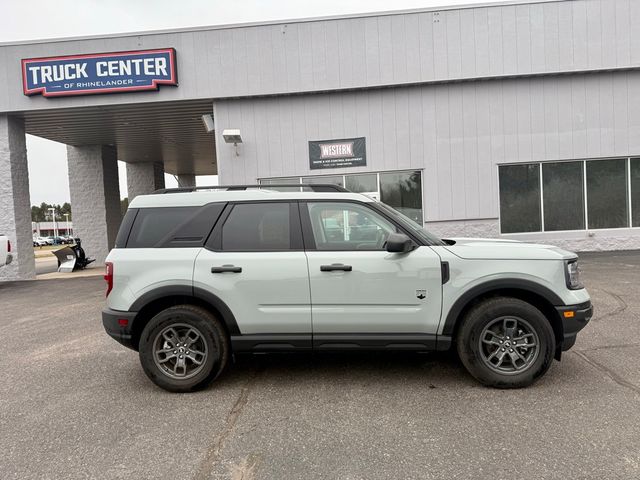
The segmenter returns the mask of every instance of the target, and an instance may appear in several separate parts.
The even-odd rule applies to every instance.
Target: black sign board
[[[317,141],[309,141],[309,148],[310,170],[319,169],[366,166],[366,137],[358,137],[358,138]]]

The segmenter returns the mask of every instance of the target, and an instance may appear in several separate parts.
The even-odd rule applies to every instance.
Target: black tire
[[[496,297],[485,301],[475,306],[467,313],[456,337],[458,354],[467,371],[484,385],[502,389],[527,387],[546,373],[552,362],[556,347],[555,336],[549,321],[539,309],[524,301],[509,297]],[[522,372],[516,369],[508,353],[513,345],[508,345],[506,355],[508,364],[500,371],[498,366],[491,363],[489,349],[505,351],[502,345],[498,346],[494,343],[485,346],[480,337],[486,329],[495,325],[500,329],[500,321],[504,322],[504,318],[512,322],[514,318],[531,329],[536,338],[538,346],[534,356],[535,348],[527,345],[518,346],[520,352],[526,355],[528,363],[523,360],[520,366]],[[498,336],[491,333],[484,338],[493,342],[498,342]],[[503,337],[498,343],[503,343],[507,337]],[[510,363],[512,371],[506,371]],[[533,335],[527,338],[534,339]]]
[[[189,392],[204,388],[208,385],[222,373],[228,362],[230,354],[230,348],[229,339],[220,321],[208,310],[192,305],[178,305],[164,310],[153,317],[144,328],[139,343],[139,355],[141,364],[145,373],[151,381],[163,389],[173,392]],[[185,325],[195,328],[201,335],[202,342],[206,345],[206,354],[201,366],[196,367],[199,371],[189,378],[173,378],[163,371],[154,359],[154,345],[157,339],[162,340],[158,335],[173,325]]]

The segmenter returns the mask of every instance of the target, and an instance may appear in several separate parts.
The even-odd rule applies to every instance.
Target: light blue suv
[[[107,258],[107,307],[103,312],[103,323],[110,336],[138,352],[145,372],[156,385],[171,391],[189,391],[206,386],[222,372],[233,353],[252,352],[333,350],[448,350],[454,346],[467,370],[483,384],[501,388],[525,387],[535,381],[575,342],[576,336],[593,315],[590,297],[580,282],[577,255],[551,246],[492,239],[439,239],[387,205],[335,186],[309,185],[281,191],[271,184],[267,189],[240,187],[166,190],[133,199],[120,229],[115,246]]]

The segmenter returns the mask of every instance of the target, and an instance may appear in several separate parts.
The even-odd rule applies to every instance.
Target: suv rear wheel
[[[484,301],[470,310],[464,319],[457,336],[457,347],[459,356],[466,369],[478,380],[485,385],[500,388],[521,388],[531,384],[545,373],[551,364],[555,350],[555,340],[554,333],[549,322],[537,308],[526,302],[515,298],[499,297]]]
[[[139,348],[140,361],[147,376],[158,386],[171,392],[186,392],[205,387],[223,371],[229,358],[229,341],[220,321],[210,312],[200,307],[189,305],[179,305],[163,310],[151,319],[142,332]]]

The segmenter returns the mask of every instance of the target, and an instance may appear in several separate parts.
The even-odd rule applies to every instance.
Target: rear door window
[[[292,230],[291,226],[292,212],[297,212],[297,204],[261,202],[257,203],[235,204],[221,229],[220,248],[224,251],[278,251],[294,249],[300,249],[299,217],[294,219],[296,227]]]

